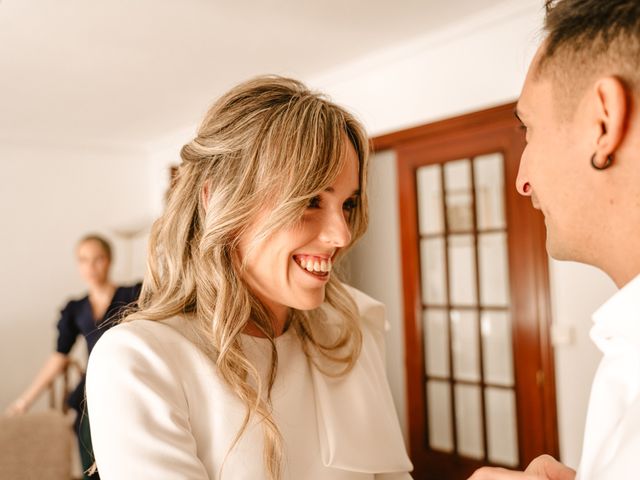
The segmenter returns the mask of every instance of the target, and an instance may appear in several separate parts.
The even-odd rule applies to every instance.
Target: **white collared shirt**
[[[640,478],[640,274],[625,286],[594,313],[593,318],[595,324],[591,331],[591,339],[604,354],[593,381],[587,417],[581,462],[576,480],[635,480]]]

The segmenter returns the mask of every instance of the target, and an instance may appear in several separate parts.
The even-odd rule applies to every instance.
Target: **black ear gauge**
[[[610,167],[613,161],[613,156],[612,154],[608,155],[605,164],[601,166],[596,165],[595,160],[596,154],[594,153],[591,158],[591,165],[594,169],[599,170],[599,171],[604,170]]]

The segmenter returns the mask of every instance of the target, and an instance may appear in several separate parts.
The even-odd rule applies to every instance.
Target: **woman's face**
[[[77,249],[77,259],[79,271],[84,281],[91,286],[97,286],[102,285],[108,281],[109,270],[110,266],[110,260],[106,252],[100,243],[94,240],[87,240],[79,245]]]
[[[294,227],[278,231],[248,252],[248,247],[254,235],[263,225],[260,218],[242,238],[240,244],[240,255],[246,266],[244,278],[254,293],[272,312],[283,326],[290,307],[300,310],[316,309],[324,301],[326,284],[330,278],[332,263],[338,251],[351,243],[351,235],[348,220],[359,199],[359,184],[358,157],[351,143],[347,142],[345,165],[333,184],[311,201],[300,223]]]

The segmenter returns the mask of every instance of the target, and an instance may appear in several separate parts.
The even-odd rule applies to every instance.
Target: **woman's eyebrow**
[[[361,194],[361,190],[356,188],[350,196],[357,196]],[[336,192],[334,191],[336,190],[332,187],[328,187],[324,190],[327,192],[332,193]]]

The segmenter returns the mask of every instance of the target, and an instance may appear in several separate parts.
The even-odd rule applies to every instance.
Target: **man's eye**
[[[319,208],[320,204],[320,197],[318,196],[311,198],[308,205],[308,208]]]
[[[346,211],[350,212],[356,209],[358,204],[358,203],[357,199],[353,198],[352,198],[348,200],[343,204],[343,209]]]

